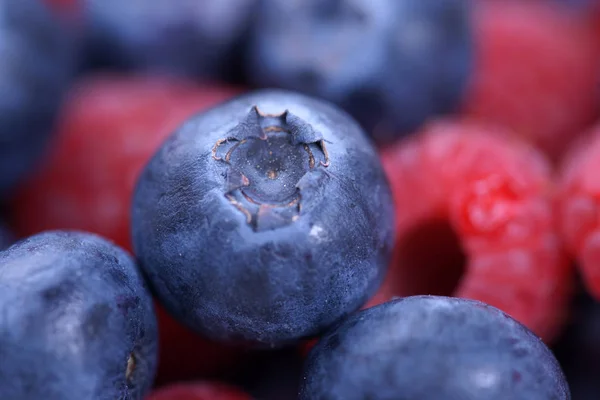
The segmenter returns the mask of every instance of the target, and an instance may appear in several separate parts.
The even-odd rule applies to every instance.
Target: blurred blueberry
[[[75,45],[60,22],[40,0],[0,0],[0,94],[0,174],[0,196],[4,196],[36,165],[47,146],[57,112],[75,68]]]
[[[469,0],[263,0],[253,31],[253,37],[248,56],[248,73],[250,80],[261,86],[274,86],[303,92],[333,101],[351,113],[378,142],[386,143],[414,130],[430,117],[454,111],[459,104],[472,68],[473,50],[470,23]]]
[[[82,0],[85,14],[89,25],[89,51],[94,63],[110,67],[129,69],[146,72],[155,72],[206,78],[219,76],[235,67],[234,62],[238,45],[245,35],[255,8],[255,0]]]

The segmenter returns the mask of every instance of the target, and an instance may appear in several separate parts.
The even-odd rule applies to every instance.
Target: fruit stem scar
[[[309,168],[312,169],[314,168],[315,163],[315,159],[313,154],[310,148],[307,144],[304,144],[303,146],[306,152],[308,153],[309,157]]]
[[[328,152],[325,145],[325,141],[323,139],[319,141],[320,145],[325,157],[325,161],[322,161],[321,159],[320,163],[322,166],[327,167],[330,165],[330,161],[329,157]]]
[[[245,143],[248,140],[244,139],[234,144],[228,152],[227,152],[224,160],[227,162],[230,162],[230,159],[233,152],[239,146]]]
[[[296,205],[299,207],[299,200],[301,200],[297,197],[296,197],[287,204],[286,203],[285,207],[290,207]]]
[[[289,110],[285,110],[283,113],[279,114],[271,114],[265,113],[260,110],[258,106],[254,105],[256,106],[253,107],[256,113],[261,117],[272,117],[270,118],[284,117],[287,115],[288,111]]]
[[[222,138],[217,140],[212,149],[212,159],[229,164],[229,170],[224,174],[227,187],[224,194],[229,203],[244,215],[247,223],[256,231],[271,230],[287,225],[298,220],[302,209],[302,192],[297,186],[300,176],[315,172],[315,166],[329,167],[331,161],[323,134],[307,121],[286,110],[279,114],[268,114],[261,111],[257,106],[253,106],[248,114]],[[314,149],[318,149],[319,157]],[[240,157],[235,156],[240,152]]]
[[[230,203],[245,215],[247,223],[250,224],[252,221],[252,216],[250,212],[231,195],[229,194],[225,194],[226,198],[228,199]]]
[[[264,131],[267,132],[282,132],[286,131],[281,127],[275,126],[271,126],[264,128]]]
[[[130,354],[127,361],[126,374],[125,373],[126,377],[127,380],[131,380],[131,379],[136,367],[136,359],[134,353],[130,353]]]
[[[217,141],[213,147],[212,150],[212,156],[214,160],[219,161],[223,160],[222,157],[218,157],[217,155],[217,151],[220,146],[224,143],[230,140],[230,138],[224,138],[217,140]]]

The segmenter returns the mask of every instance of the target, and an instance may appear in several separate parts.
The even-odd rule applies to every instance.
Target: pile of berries
[[[436,399],[597,400],[600,396],[600,114],[600,1],[585,0],[0,0],[0,249],[0,400],[423,400]]]

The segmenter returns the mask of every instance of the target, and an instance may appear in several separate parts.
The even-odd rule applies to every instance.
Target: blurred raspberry
[[[580,17],[577,13],[566,12],[559,4],[548,1],[503,0],[499,1],[478,1],[474,19],[478,52],[473,84],[466,101],[465,116],[508,128],[527,140],[537,145],[551,157],[556,160],[571,140],[597,116],[600,108],[599,95],[600,64],[598,55],[600,36],[595,34],[589,19]]]
[[[559,182],[559,200],[558,213],[561,225],[562,235],[568,249],[577,261],[588,289],[596,299],[600,299],[600,137],[600,125],[596,125],[584,138],[579,140],[565,158],[561,171]]]
[[[131,196],[138,174],[162,142],[184,121],[193,114],[234,96],[239,91],[225,86],[197,86],[190,82],[148,77],[100,76],[82,81],[72,92],[63,110],[59,122],[56,142],[49,158],[37,174],[20,189],[13,202],[15,228],[20,235],[27,236],[44,230],[57,229],[80,229],[101,234],[127,249],[131,249],[129,221]]]
[[[420,134],[383,153],[383,159],[395,197],[397,221],[397,239],[394,262],[384,285],[368,306],[387,301],[392,297],[422,294],[452,295],[484,301],[509,313],[546,340],[552,340],[561,328],[570,296],[572,272],[561,247],[552,208],[550,166],[541,154],[519,141],[511,141],[491,128],[465,123],[439,121],[428,126]]]

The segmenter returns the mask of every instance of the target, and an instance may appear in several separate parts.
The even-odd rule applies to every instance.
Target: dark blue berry
[[[250,47],[248,73],[251,80],[260,85],[281,87],[323,97],[336,103],[349,111],[378,142],[388,142],[419,127],[428,117],[454,111],[460,101],[470,73],[473,55],[468,0],[375,0],[263,0],[261,11],[253,30],[253,39]]]
[[[389,302],[355,314],[320,340],[307,359],[300,396],[300,400],[438,400],[442,399],[505,400],[570,400],[569,389],[557,361],[541,340],[525,327],[494,307],[472,300],[431,296],[415,296]]]
[[[46,232],[20,242],[0,254],[0,399],[86,400],[142,399],[151,386],[156,366],[157,325],[151,297],[134,262],[125,251],[95,235],[72,232]]]
[[[216,340],[248,342],[268,346],[282,345],[318,333],[362,305],[379,286],[389,261],[393,237],[394,216],[391,194],[377,154],[359,126],[344,112],[325,102],[289,92],[275,90],[255,92],[230,101],[188,121],[162,147],[142,173],[135,193],[132,217],[134,249],[156,294],[173,315],[196,331]]]
[[[67,37],[67,32],[40,0],[0,0],[0,94],[0,175],[0,196],[2,196],[27,174],[38,161],[47,145],[57,111],[75,67],[73,42]]]
[[[165,73],[178,75],[206,77],[219,76],[222,72],[231,70],[237,46],[247,30],[256,0],[83,0],[84,11],[89,25],[89,50],[94,63],[111,67]]]

